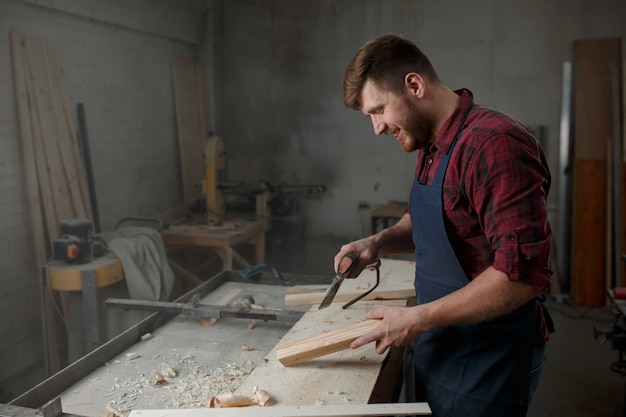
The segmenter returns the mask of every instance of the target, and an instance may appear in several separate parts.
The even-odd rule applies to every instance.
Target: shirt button
[[[511,241],[515,241],[516,239],[514,235],[509,235],[509,240]]]
[[[433,160],[432,158],[428,158],[427,161],[429,164],[432,164]]]

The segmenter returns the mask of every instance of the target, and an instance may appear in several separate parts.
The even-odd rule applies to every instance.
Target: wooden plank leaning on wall
[[[572,206],[572,244],[571,291],[572,301],[576,304],[586,306],[599,306],[604,305],[607,276],[607,253],[612,253],[611,248],[607,247],[607,230],[612,230],[607,218],[607,141],[611,141],[611,66],[621,61],[621,39],[594,39],[574,41],[574,146]]]
[[[28,189],[32,230],[37,263],[42,266],[49,260],[54,240],[59,237],[59,225],[62,220],[92,217],[86,179],[70,112],[69,103],[57,49],[50,41],[25,37],[12,31],[10,37],[14,79],[21,137]],[[48,345],[51,373],[60,370],[59,351],[52,295],[47,291],[46,300]]]

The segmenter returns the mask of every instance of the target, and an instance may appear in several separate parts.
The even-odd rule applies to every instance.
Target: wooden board
[[[415,261],[400,260],[381,258],[380,282],[377,288],[363,300],[390,299],[399,299],[404,300],[415,296],[414,282],[415,272]],[[332,303],[345,303],[364,293],[376,283],[376,275],[375,271],[364,270],[357,279],[345,279]],[[285,305],[293,305],[316,304],[320,303],[324,296],[328,286],[296,286],[286,292]]]
[[[375,351],[375,345],[372,343],[353,350],[348,349],[308,361],[297,366],[285,367],[278,361],[276,346],[244,381],[234,394],[250,395],[255,385],[268,392],[274,399],[277,405],[321,405],[344,404],[348,402],[352,404],[367,404],[381,372],[382,363],[388,354],[378,355]],[[354,324],[363,319],[366,311],[382,305],[405,305],[406,301],[395,300],[393,301],[374,301],[360,302],[345,310],[336,303],[323,310],[318,310],[318,305],[312,306],[282,339],[280,343],[288,343],[328,332]]]
[[[345,350],[350,348],[350,344],[359,337],[364,335],[373,330],[377,327],[380,321],[376,320],[364,320],[352,325],[331,331],[277,346],[277,355],[279,362],[285,366],[292,366],[323,356]]]
[[[574,42],[574,59],[573,63],[574,83],[574,159],[606,160],[606,156],[604,143],[611,135],[611,69],[613,64],[619,64],[621,52],[621,38],[614,39],[597,39],[579,40]]]
[[[180,162],[182,173],[184,203],[189,204],[193,198],[201,194],[201,187],[204,176],[204,164],[203,157],[205,153],[206,140],[210,137],[207,130],[208,122],[205,118],[208,110],[208,97],[203,96],[206,92],[206,82],[199,84],[198,77],[206,77],[204,67],[190,59],[179,58],[172,60],[172,72],[176,117],[176,123]]]
[[[607,247],[607,230],[613,230],[613,224],[607,224],[606,214],[607,210],[607,162],[606,143],[612,136],[611,109],[612,85],[611,77],[612,69],[621,62],[621,39],[595,39],[575,41],[573,70],[574,78],[573,92],[574,104],[574,142],[572,190],[572,213],[571,294],[575,304],[587,306],[599,306],[604,305],[605,282],[611,280],[606,277],[607,271],[606,254],[612,249]]]
[[[67,95],[58,53],[54,44],[48,41],[26,37],[11,32],[11,55],[13,63],[15,88],[28,189],[33,235],[37,261],[41,266],[48,260],[53,240],[59,237],[59,224],[62,220],[91,217],[87,188],[71,117],[69,115]],[[50,294],[46,294],[47,320],[51,370],[56,372],[59,368],[58,349],[55,337],[57,332],[51,308]]]
[[[573,212],[572,225],[572,241],[571,294],[572,300],[576,305],[591,306],[604,306],[605,271],[606,265],[605,259],[606,243],[605,234],[606,198],[604,182],[606,171],[606,161],[590,160],[586,161],[576,160],[574,164],[574,169],[572,207]]]
[[[359,404],[316,406],[283,406],[232,408],[222,408],[174,410],[133,410],[128,417],[239,417],[243,415],[250,417],[343,417],[378,416],[432,415],[427,403],[398,403],[396,404]]]

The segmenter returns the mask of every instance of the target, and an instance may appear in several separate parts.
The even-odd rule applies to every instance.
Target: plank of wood
[[[31,224],[35,249],[35,256],[38,264],[43,265],[50,257],[50,246],[46,244],[47,233],[44,206],[40,198],[40,184],[37,172],[37,161],[35,145],[35,135],[30,105],[29,94],[31,87],[29,81],[30,72],[22,36],[15,32],[11,32],[10,36],[13,71],[21,138],[28,190]],[[46,331],[48,354],[50,362],[46,372],[55,372],[61,369],[58,343],[56,333],[56,325],[53,304],[52,294],[46,291],[44,299],[46,314]],[[48,276],[45,281],[50,284]]]
[[[236,299],[241,297],[242,289],[238,288],[231,288],[227,293],[218,298],[214,305],[225,305],[223,306],[230,305],[234,301],[236,301]],[[204,318],[199,319],[203,326],[211,326],[219,320],[216,318],[202,317]]]
[[[197,76],[200,71],[196,68],[197,64],[193,60],[182,58],[172,60],[172,73],[176,118],[176,123],[180,161],[182,173],[184,203],[188,204],[192,199],[200,194],[200,188],[204,175],[203,157],[208,136],[205,130],[207,124],[203,119],[203,106],[199,101],[200,97]]]
[[[291,295],[318,293],[326,291],[328,288],[328,284],[313,284],[309,285],[299,285],[288,287],[285,291],[286,296]]]
[[[414,282],[415,270],[415,265],[414,261],[383,258],[381,262],[380,273],[380,283],[376,289],[363,300],[397,299],[404,300],[415,296]],[[349,301],[369,290],[376,282],[376,271],[365,270],[355,279],[345,279],[338,291],[332,303],[344,303]],[[319,304],[322,300],[328,287],[308,286],[295,286],[286,292],[285,301],[286,305],[296,305]],[[317,292],[312,291],[317,288]]]
[[[381,321],[375,320],[364,320],[355,324],[326,333],[321,334],[292,342],[277,345],[277,356],[279,361],[285,366],[292,366],[316,358],[344,350],[349,348],[351,343],[359,337],[375,329]]]
[[[48,82],[48,65],[45,55],[45,46],[41,40],[26,37],[26,44],[29,55],[33,77],[35,102],[38,109],[38,119],[40,126],[40,131],[38,152],[43,153],[42,157],[45,161],[46,173],[50,180],[52,201],[58,217],[54,221],[55,231],[60,220],[76,218],[73,204],[62,161],[61,150],[58,145],[60,141],[56,118],[54,112],[53,95]],[[59,237],[57,232],[52,239]]]
[[[383,300],[406,299],[415,296],[415,291],[413,288],[380,290],[378,288],[363,298],[361,300]],[[286,294],[285,301],[285,305],[296,305],[319,304],[325,296],[325,292],[328,287],[327,285],[323,292],[322,291],[294,294]],[[346,303],[352,300],[366,291],[368,290],[366,289],[356,292],[337,294],[333,300],[333,303]]]
[[[574,112],[574,145],[572,187],[572,214],[571,293],[574,303],[585,306],[603,306],[605,298],[605,277],[607,272],[605,256],[607,252],[606,230],[613,230],[611,225],[607,225],[606,213],[607,207],[607,177],[606,172],[607,156],[605,143],[611,136],[611,68],[621,60],[621,39],[588,39],[574,42],[574,58],[573,62],[574,82],[573,88]]]
[[[29,102],[28,115],[30,122],[34,150],[35,164],[39,187],[38,192],[40,193],[43,202],[44,224],[45,229],[43,238],[46,239],[46,243],[51,247],[51,242],[58,237],[58,225],[55,223],[58,217],[53,203],[53,197],[51,191],[53,189],[50,178],[47,172],[47,162],[41,145],[43,132],[40,124],[39,111],[39,107],[36,103],[36,99],[35,86],[33,81],[34,77],[32,70],[33,64],[27,48],[26,40],[22,38],[22,47],[25,70],[27,75],[26,80],[27,93]],[[34,236],[35,240],[42,236]]]
[[[34,238],[36,260],[39,265],[43,265],[49,258],[50,254],[45,241],[44,221],[39,190],[39,182],[37,176],[35,153],[29,113],[29,103],[27,94],[26,75],[21,36],[15,32],[10,32],[10,39],[14,81],[18,111],[18,115],[26,176],[30,210],[31,226]]]
[[[572,300],[576,305],[587,306],[604,306],[605,292],[605,255],[606,244],[605,233],[606,199],[604,183],[604,179],[606,172],[606,161],[594,160],[575,160],[573,166],[572,224],[571,291]],[[598,186],[599,180],[602,186]]]
[[[575,40],[574,45],[574,58],[573,62],[574,80],[574,159],[606,160],[604,141],[611,136],[611,66],[621,61],[621,38],[612,39],[593,39]]]
[[[431,410],[427,403],[403,403],[369,404],[324,405],[312,406],[281,406],[233,408],[216,408],[165,410],[132,410],[129,417],[238,417],[244,415],[251,417],[342,417],[375,416],[431,415]]]
[[[86,173],[84,169],[84,164],[78,144],[75,127],[70,112],[69,102],[56,46],[51,41],[44,41],[43,50],[47,67],[49,88],[53,105],[52,111],[56,120],[58,135],[57,145],[61,156],[64,170],[64,177],[68,187],[73,205],[75,218],[93,218]]]

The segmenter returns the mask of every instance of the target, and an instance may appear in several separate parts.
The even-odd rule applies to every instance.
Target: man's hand
[[[350,252],[354,252],[357,256],[357,260],[349,275],[346,275],[346,278],[357,278],[363,269],[377,258],[378,254],[378,248],[375,243],[375,242],[372,236],[351,242],[342,246],[339,252],[334,256],[334,265],[335,271],[338,271],[339,264],[344,255]]]
[[[356,253],[358,257],[358,261],[347,278],[356,278],[366,266],[370,265],[380,254],[412,253],[414,250],[412,239],[412,226],[409,214],[405,213],[401,219],[394,225],[368,237],[348,243],[342,246],[340,250],[334,257],[334,267],[336,271],[339,264],[344,255],[350,252]]]
[[[373,319],[381,319],[381,323],[372,331],[358,338],[351,343],[350,347],[354,349],[371,342],[376,341],[376,352],[380,354],[384,353],[391,346],[404,346],[409,344],[424,331],[420,329],[420,323],[419,306],[412,307],[390,306],[385,306],[381,308],[367,312],[366,318]]]

